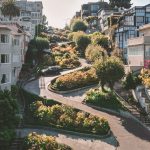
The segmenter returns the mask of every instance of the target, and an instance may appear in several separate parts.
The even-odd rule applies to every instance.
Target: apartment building
[[[109,7],[108,3],[103,1],[103,0],[96,2],[90,2],[87,4],[83,4],[81,7],[81,18],[83,19],[89,16],[97,16],[97,12],[101,9],[104,8],[108,8]]]
[[[109,27],[113,24],[110,25],[109,19],[112,18],[120,18],[121,16],[121,12],[118,12],[120,11],[116,8],[117,9],[113,8],[115,9],[108,8],[106,9],[100,9],[98,12],[98,27],[101,32],[107,34]]]
[[[21,26],[22,26],[25,31],[29,32],[32,36],[33,38],[35,34],[35,26],[42,23],[43,17],[42,19],[43,13],[43,6],[42,1],[33,1],[21,0],[17,0],[16,3],[16,7],[17,5],[20,9],[20,16],[18,17],[14,17],[11,21],[11,23],[16,23],[16,22]],[[9,18],[3,16],[1,12],[0,13],[0,18],[1,22],[10,22],[9,19]],[[2,3],[1,1],[0,8]],[[0,0],[3,1],[5,0]]]
[[[150,66],[150,24],[146,24],[146,25],[141,26],[138,31],[139,31],[139,37],[129,39],[128,42],[128,63],[131,68],[132,69],[137,70],[135,69],[142,68],[142,67],[149,68]]]
[[[126,63],[128,62],[127,45],[127,40],[131,38],[138,37],[139,35],[139,27],[145,24],[146,24],[150,23],[150,3],[149,5],[143,6],[137,6],[130,9],[124,12],[123,16],[120,21],[119,26],[115,32],[115,36],[116,44],[117,44],[119,48],[123,50],[123,55]]]
[[[22,64],[24,64],[24,60],[27,49],[28,43],[30,40],[30,35],[23,31],[18,24],[11,24],[3,25],[5,24],[0,24],[0,89],[2,90],[6,89],[10,90],[11,86],[12,85],[16,84],[17,81],[22,67]]]

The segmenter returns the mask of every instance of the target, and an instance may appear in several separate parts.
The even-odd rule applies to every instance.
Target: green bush
[[[72,148],[68,146],[63,144],[59,144],[56,140],[56,138],[52,136],[40,135],[36,133],[31,133],[25,138],[24,142],[24,146],[23,150],[29,150],[33,149],[38,150],[72,150]]]
[[[122,104],[121,104],[116,96],[113,92],[109,90],[105,91],[105,92],[100,89],[91,89],[86,93],[85,102],[88,103],[104,108],[119,110],[117,109],[123,109],[123,108]]]
[[[18,107],[16,99],[17,97],[17,88],[13,86],[12,88],[12,92],[6,90],[4,91],[0,91],[0,112],[1,110],[0,117],[0,148],[2,148],[2,150],[6,150],[8,149],[11,142],[15,135],[15,130],[14,130],[17,125],[19,121],[19,119],[16,115],[18,112]]]
[[[134,74],[130,72],[126,77],[125,82],[124,80],[123,84],[125,88],[125,89],[130,90],[130,89],[134,89],[139,85],[141,84],[141,79],[137,76],[139,75],[134,75]]]
[[[103,135],[107,134],[110,129],[108,122],[104,118],[100,118],[78,110],[74,109],[71,107],[66,106],[62,105],[56,105],[50,106],[42,105],[44,104],[40,101],[36,101],[38,102],[35,102],[30,105],[31,115],[32,116],[33,116],[36,121],[34,121],[37,125],[37,121],[40,125],[51,126],[61,128],[69,130],[74,131],[89,133],[94,133],[99,135]],[[80,128],[77,127],[81,126],[80,127]],[[96,120],[96,124],[95,122]]]
[[[106,51],[109,47],[109,41],[107,36],[100,33],[100,32],[96,32],[92,34],[91,33],[90,37],[93,44],[98,45],[106,49]]]
[[[100,47],[102,46],[90,44],[86,49],[85,55],[87,60],[91,62],[93,62],[98,59],[102,59],[104,56],[105,52],[104,48]]]
[[[80,31],[84,31],[84,33],[87,29],[87,25],[84,21],[77,19],[78,20],[74,20],[71,26],[71,30],[74,32]]]
[[[73,40],[76,44],[77,45],[77,49],[82,57],[86,56],[85,55],[85,50],[87,47],[91,42],[90,38],[84,33],[80,32],[79,32],[75,34],[73,38]]]

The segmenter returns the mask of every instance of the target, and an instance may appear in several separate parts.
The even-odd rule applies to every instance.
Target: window
[[[150,56],[150,48],[148,49],[146,49],[145,52],[145,57]]]
[[[9,42],[8,35],[2,34],[0,36],[0,42],[3,43],[8,43]]]
[[[1,54],[0,60],[1,58],[0,62],[3,63],[9,63],[9,54]]]
[[[8,83],[9,81],[9,75],[7,74],[2,74],[1,80],[1,84]]]
[[[144,17],[138,17],[140,16],[136,17],[137,24],[138,23],[143,23],[144,21]]]
[[[14,39],[14,45],[19,46],[19,39]]]
[[[150,12],[150,7],[146,7],[146,12]]]
[[[150,17],[146,17],[146,23],[150,23]]]
[[[97,12],[99,8],[99,5],[91,5],[91,11]]]

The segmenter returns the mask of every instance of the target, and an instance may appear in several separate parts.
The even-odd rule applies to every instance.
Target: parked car
[[[49,75],[47,76],[52,75],[56,75],[60,74],[61,68],[60,66],[52,66],[45,69],[42,69],[41,71],[41,75],[45,76]]]

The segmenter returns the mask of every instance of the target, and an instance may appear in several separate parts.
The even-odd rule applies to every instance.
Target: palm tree
[[[1,10],[3,15],[5,16],[9,16],[9,20],[13,19],[12,18],[12,17],[19,16],[20,15],[20,11],[19,6],[18,8],[15,4],[15,0],[8,0],[4,2],[3,2]]]

